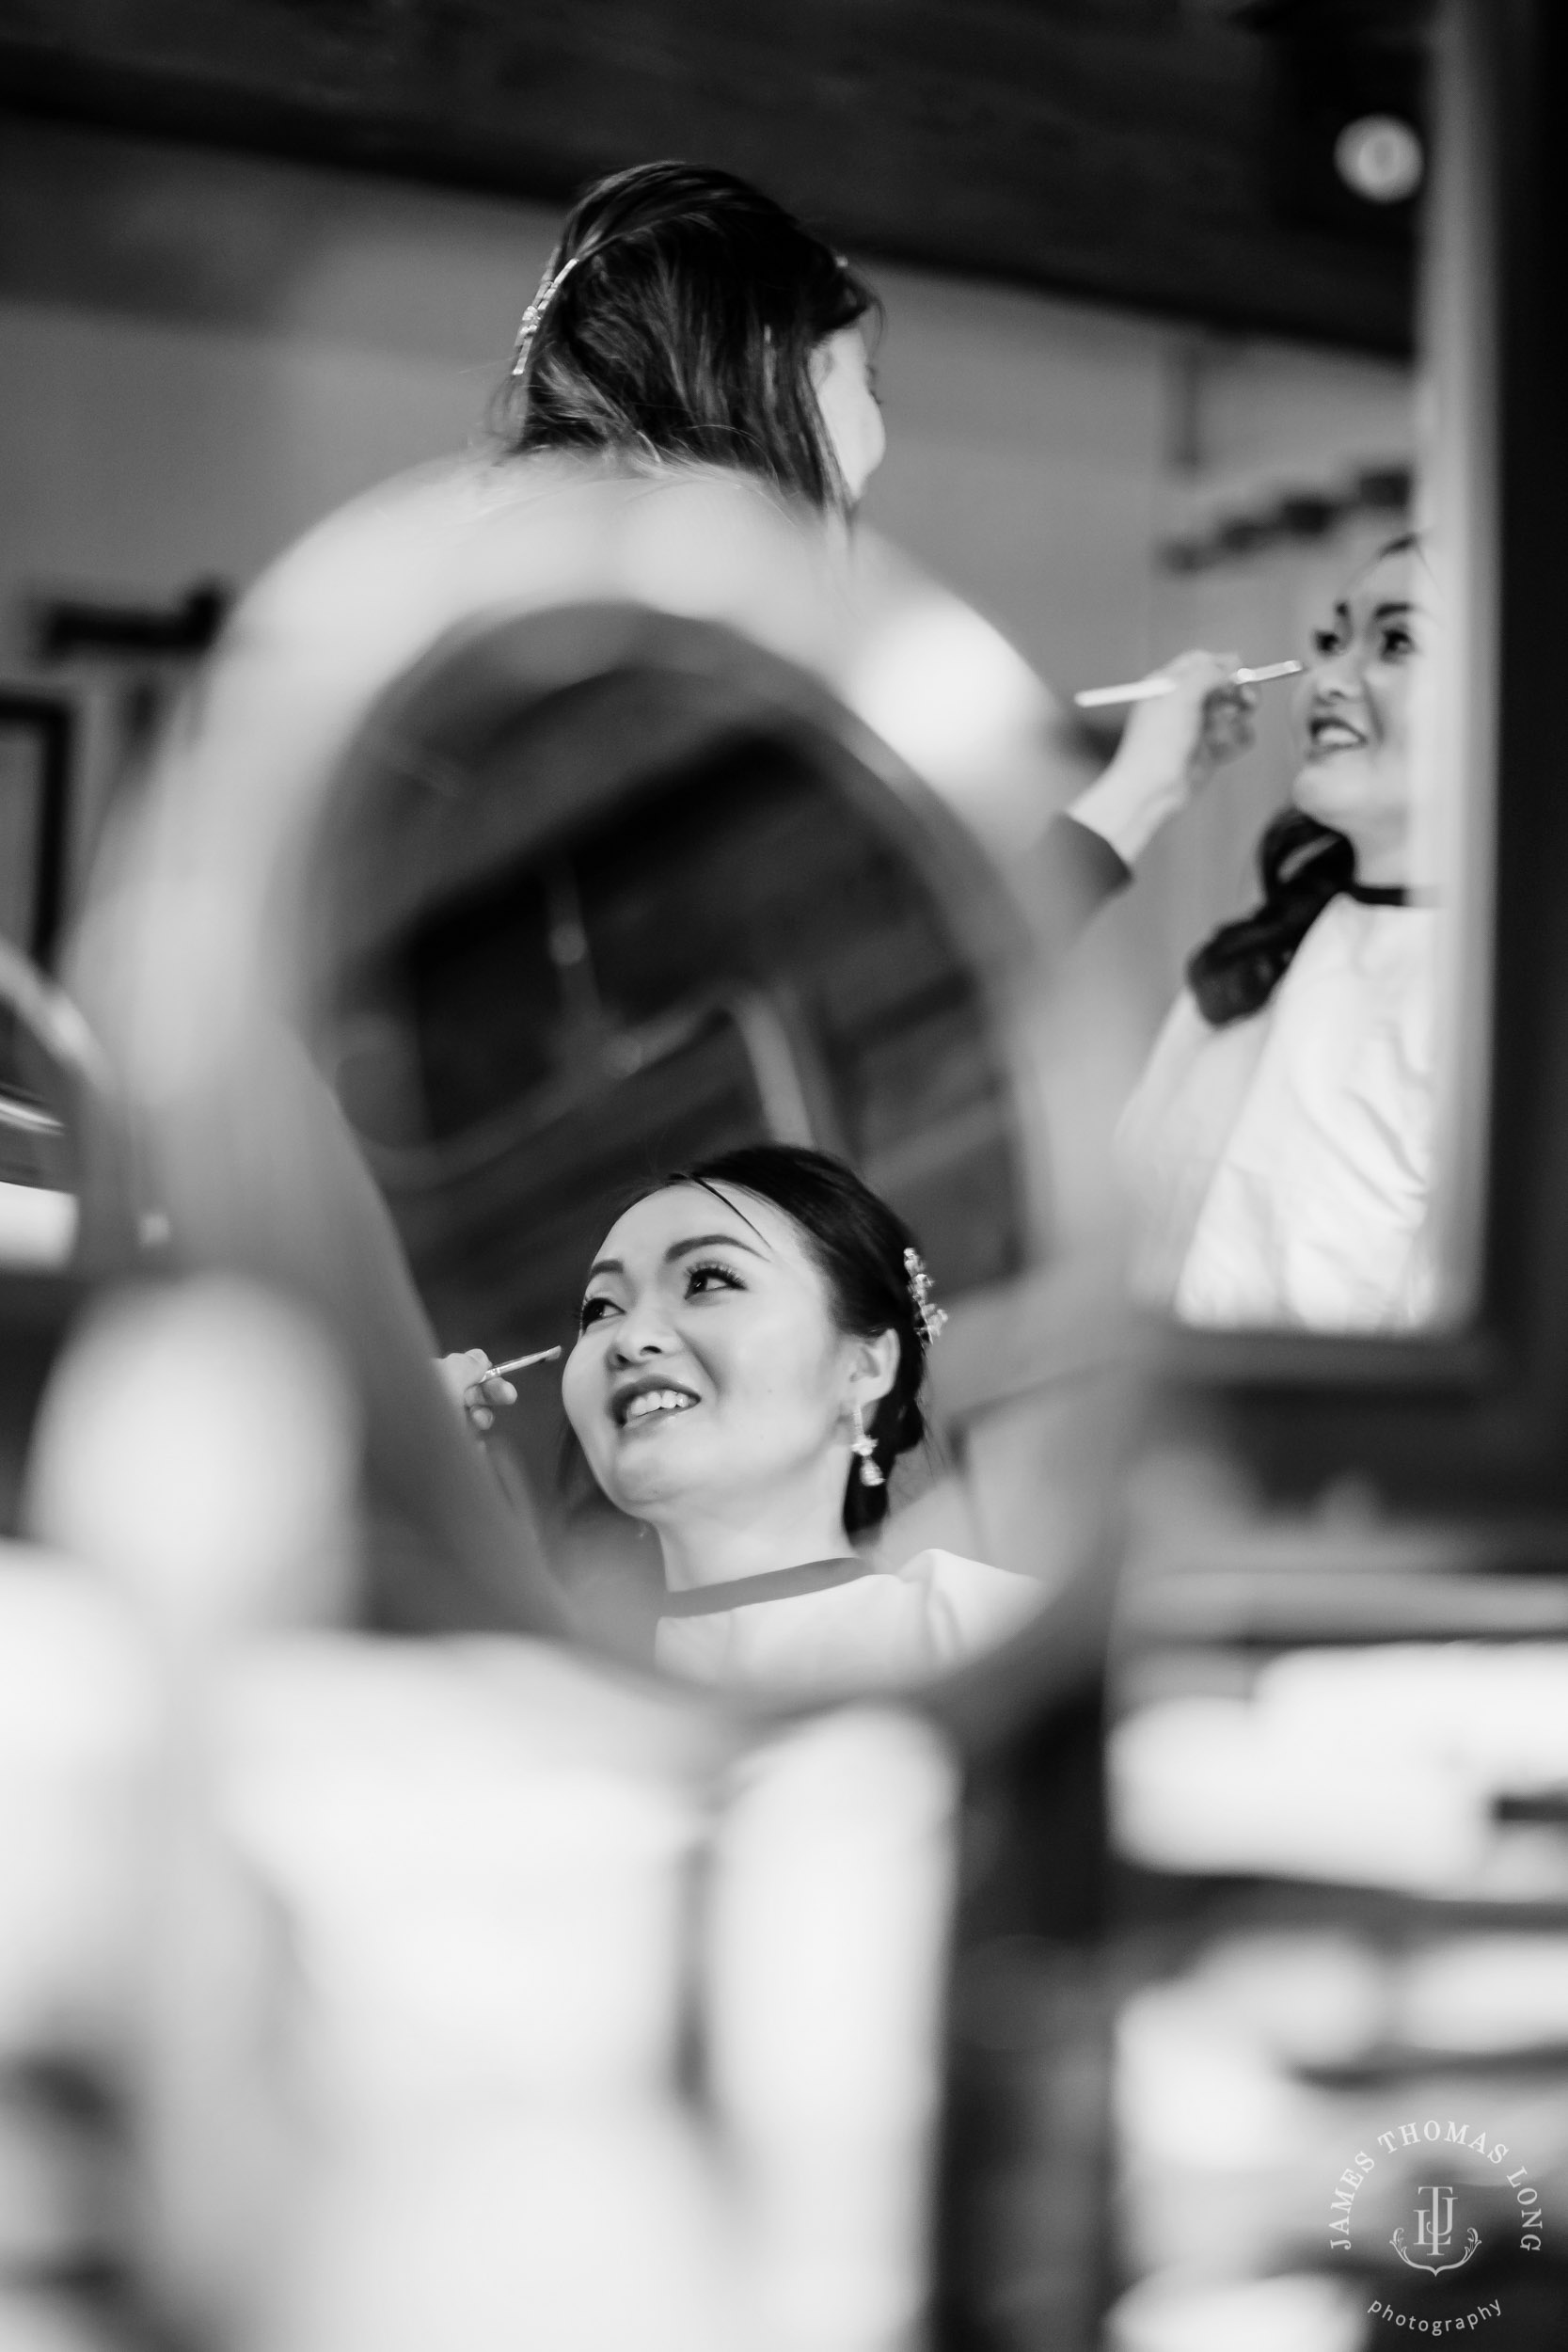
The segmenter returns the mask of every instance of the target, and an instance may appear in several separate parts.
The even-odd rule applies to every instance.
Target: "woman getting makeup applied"
[[[656,1185],[615,1218],[588,1274],[578,1337],[562,1383],[566,1415],[594,1480],[613,1506],[657,1534],[667,1586],[655,1645],[659,1666],[705,1683],[804,1692],[911,1682],[977,1654],[1020,1627],[1040,1599],[1032,1581],[941,1549],[927,1549],[895,1568],[879,1562],[872,1541],[888,1510],[888,1478],[897,1458],[922,1441],[926,1359],[943,1324],[911,1231],[844,1163],[804,1147],[763,1143],[721,1155]],[[446,1359],[447,1375],[481,1427],[512,1392],[471,1358]]]
[[[1354,580],[1316,635],[1298,706],[1305,743],[1290,807],[1268,827],[1259,851],[1263,904],[1199,947],[1123,1121],[1122,1137],[1138,1216],[1133,1284],[1141,1296],[1196,1325],[1395,1331],[1424,1324],[1436,1308],[1437,1271],[1433,1246],[1434,911],[1413,893],[1410,727],[1413,683],[1431,618],[1431,577],[1416,538],[1395,540]]]
[[[760,190],[726,172],[671,161],[636,167],[594,183],[570,213],[523,324],[494,413],[502,465],[589,461],[608,471],[661,480],[705,469],[743,475],[833,529],[848,526],[887,446],[865,330],[879,310],[873,291],[850,263]],[[1127,882],[1149,840],[1237,743],[1247,694],[1231,683],[1238,656],[1193,651],[1168,667],[1176,687],[1158,708],[1147,707],[1104,773],[1045,829],[1039,882],[1064,946],[1069,933]]]

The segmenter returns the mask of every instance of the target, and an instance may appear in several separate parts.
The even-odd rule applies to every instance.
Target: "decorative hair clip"
[[[920,1253],[911,1247],[904,1251],[904,1264],[909,1291],[924,1344],[928,1348],[940,1335],[949,1319],[945,1311],[933,1303],[931,1280]]]
[[[511,372],[514,381],[525,373],[531,344],[551,300],[566,278],[584,256],[580,254],[571,258],[553,276],[547,266],[537,291],[522,315]]]

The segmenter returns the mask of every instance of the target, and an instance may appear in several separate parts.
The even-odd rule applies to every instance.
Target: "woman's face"
[[[867,1406],[892,1381],[865,1375],[874,1343],[856,1341],[837,1329],[827,1285],[793,1220],[770,1203],[736,1188],[679,1184],[635,1203],[611,1228],[587,1282],[580,1336],[566,1364],[562,1393],[568,1416],[600,1487],[620,1509],[660,1525],[692,1510],[741,1522],[760,1497],[785,1495],[805,1481],[847,1475],[850,1400]]]
[[[1293,787],[1293,801],[1309,815],[1343,832],[1355,843],[1362,880],[1400,881],[1411,813],[1410,731],[1414,675],[1432,622],[1420,600],[1425,570],[1413,550],[1378,558],[1356,580],[1314,639],[1313,656],[1297,708],[1307,739],[1306,758]]]
[[[825,427],[851,501],[858,501],[869,478],[885,454],[885,433],[865,344],[858,323],[839,330],[816,346],[811,358],[812,379]]]

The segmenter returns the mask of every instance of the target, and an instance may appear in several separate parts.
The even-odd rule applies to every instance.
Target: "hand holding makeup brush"
[[[562,1351],[556,1345],[495,1365],[482,1347],[451,1354],[438,1359],[436,1368],[454,1404],[463,1409],[474,1433],[483,1436],[494,1425],[496,1409],[515,1404],[517,1392],[507,1374],[557,1359]]]
[[[1069,814],[1106,838],[1131,868],[1162,824],[1182,808],[1219,765],[1248,748],[1253,739],[1252,716],[1258,698],[1256,688],[1237,681],[1239,655],[1193,650],[1162,664],[1158,674],[1169,686],[1132,704],[1121,742],[1102,776],[1072,803]]]

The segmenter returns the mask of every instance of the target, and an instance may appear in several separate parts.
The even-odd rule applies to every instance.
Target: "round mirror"
[[[1062,1627],[1099,1616],[1097,1561],[1124,1383],[1101,1149],[1115,1078],[1052,959],[1063,914],[1037,846],[1080,773],[1047,691],[982,619],[870,537],[832,538],[738,481],[690,474],[650,483],[560,466],[517,480],[467,469],[397,488],[315,533],[251,598],[158,779],[116,937],[92,983],[186,1254],[261,1269],[325,1306],[368,1394],[373,1454],[420,1538],[372,1548],[370,1613],[407,1624],[559,1623],[626,1661],[667,1664],[769,1704],[983,1670],[1001,1645],[1070,1652]],[[816,1577],[713,1612],[671,1581],[669,1554],[567,1422],[588,1271],[627,1208],[728,1151],[760,1145],[824,1152],[856,1173],[915,1248],[905,1349],[926,1357],[926,1444],[847,1467],[885,1487],[841,1557],[794,1563]],[[476,1347],[493,1363],[562,1351],[516,1374],[517,1401],[477,1445],[429,1361]],[[792,1237],[749,1184],[704,1184],[731,1242],[788,1269]],[[667,1644],[670,1620],[718,1614],[828,1631],[737,1657],[710,1633]],[[918,1585],[920,1639],[878,1630]],[[643,1377],[645,1419],[696,1401]]]

